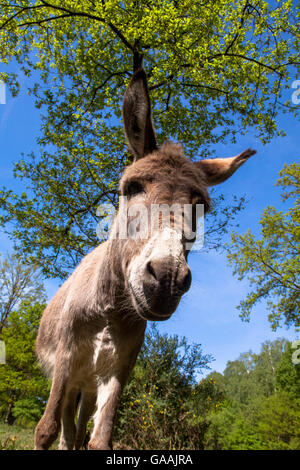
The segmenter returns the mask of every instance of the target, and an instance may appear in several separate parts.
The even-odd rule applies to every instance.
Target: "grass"
[[[34,436],[35,428],[36,424],[31,427],[27,426],[15,425],[8,425],[0,421],[0,450],[34,450]],[[59,436],[53,444],[52,443],[51,449],[57,449],[59,441]]]
[[[32,450],[34,447],[34,428],[26,428],[21,426],[15,425],[9,425],[0,422],[0,450]]]

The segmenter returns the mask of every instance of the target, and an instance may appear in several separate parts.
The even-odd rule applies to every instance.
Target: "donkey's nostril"
[[[191,283],[191,273],[190,269],[186,266],[186,267],[178,271],[178,273],[176,281],[177,288],[183,292],[187,292],[189,290]]]
[[[185,262],[178,269],[173,259],[151,259],[146,264],[146,274],[145,283],[149,282],[149,287],[157,289],[163,289],[165,294],[169,290],[171,294],[172,289],[175,288],[177,292],[183,294],[190,288],[191,282],[191,271]]]
[[[154,269],[153,265],[150,260],[146,265],[146,269],[151,276],[156,280],[157,280],[157,276]]]

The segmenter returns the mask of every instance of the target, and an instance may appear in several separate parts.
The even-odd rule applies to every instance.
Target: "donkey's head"
[[[168,142],[158,149],[151,117],[151,109],[145,72],[140,68],[133,76],[124,96],[123,109],[123,119],[126,138],[133,157],[133,163],[126,168],[120,182],[121,198],[119,217],[126,215],[126,221],[132,224],[138,232],[131,236],[128,230],[122,248],[122,269],[133,307],[141,317],[147,320],[167,320],[175,310],[183,294],[189,289],[191,281],[191,273],[187,263],[187,256],[194,237],[197,212],[195,206],[202,205],[204,214],[209,208],[209,196],[206,188],[222,182],[229,178],[255,151],[247,150],[234,158],[205,160],[193,163],[184,156],[181,145]],[[168,217],[162,213],[167,209]]]

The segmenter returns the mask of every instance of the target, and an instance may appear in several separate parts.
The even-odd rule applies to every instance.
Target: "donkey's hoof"
[[[35,450],[46,450],[50,447],[57,437],[59,430],[59,424],[55,421],[48,421],[42,418],[38,424],[35,431]]]
[[[98,441],[94,439],[94,440],[89,441],[88,446],[88,450],[112,450],[112,448],[106,443],[99,441]]]

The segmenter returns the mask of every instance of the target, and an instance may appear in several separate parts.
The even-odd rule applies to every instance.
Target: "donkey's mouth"
[[[170,302],[167,309],[164,302],[159,301],[153,302],[153,298],[148,300],[144,292],[137,293],[134,288],[130,285],[131,292],[134,306],[137,312],[144,320],[155,321],[164,321],[169,319],[175,310],[178,304],[179,299],[175,302]],[[164,305],[163,310],[161,307]]]
[[[159,315],[148,311],[147,313],[143,312],[143,316],[140,312],[141,317],[142,315],[143,317],[143,318],[149,321],[163,321],[167,320],[171,317],[172,313],[168,315]]]

